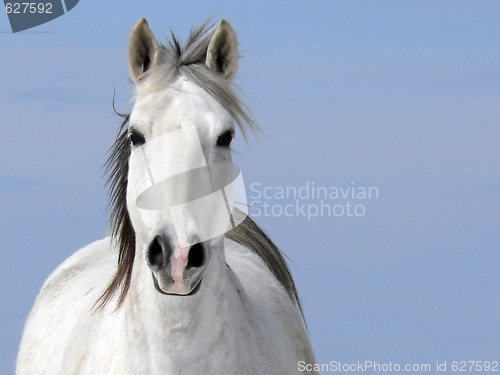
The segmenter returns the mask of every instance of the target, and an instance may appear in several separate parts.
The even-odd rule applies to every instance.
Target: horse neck
[[[152,341],[157,345],[165,345],[164,351],[160,349],[157,354],[171,356],[170,350],[181,347],[190,348],[189,359],[197,355],[192,344],[197,343],[196,347],[200,350],[199,355],[206,355],[206,348],[203,343],[209,344],[214,342],[229,330],[237,330],[237,325],[244,322],[241,316],[235,318],[234,309],[238,309],[239,301],[237,292],[231,281],[225,261],[223,244],[222,240],[220,245],[214,250],[200,288],[193,296],[174,296],[161,294],[154,288],[151,273],[145,262],[142,250],[138,249],[130,289],[123,306],[128,335],[134,335],[133,340],[145,340],[146,346],[150,346]],[[176,359],[182,361],[181,355],[176,351]],[[152,352],[160,348],[156,347]]]

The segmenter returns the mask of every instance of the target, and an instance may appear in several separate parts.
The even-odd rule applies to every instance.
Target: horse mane
[[[234,91],[230,81],[205,67],[206,53],[211,37],[215,31],[213,27],[207,28],[206,23],[192,31],[185,45],[181,46],[174,33],[167,46],[161,45],[160,52],[163,56],[159,65],[152,68],[141,90],[156,91],[167,85],[178,75],[182,75],[192,80],[214,97],[232,116],[245,136],[245,128],[258,129],[244,105]],[[128,180],[128,163],[131,152],[131,147],[128,135],[128,123],[131,116],[115,112],[123,118],[117,137],[109,151],[109,156],[105,164],[105,171],[109,193],[108,205],[110,212],[111,237],[119,250],[117,270],[107,288],[96,303],[99,309],[103,307],[119,292],[116,308],[121,308],[130,286],[135,255],[135,232],[128,213],[126,199]],[[248,248],[261,258],[286,291],[303,316],[303,310],[295,284],[289,268],[280,250],[253,220],[248,215],[240,224],[225,234],[226,237]],[[242,212],[233,212],[238,216]]]

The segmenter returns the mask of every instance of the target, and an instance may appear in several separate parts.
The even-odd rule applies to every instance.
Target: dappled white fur
[[[297,361],[302,360],[309,362],[313,357],[300,315],[287,294],[260,259],[254,253],[230,240],[225,239],[225,258],[230,268],[220,261],[211,261],[200,292],[192,296],[165,296],[158,293],[152,285],[150,272],[141,254],[137,255],[131,290],[122,308],[114,312],[114,304],[109,304],[101,311],[92,311],[92,306],[102,293],[114,271],[117,251],[112,245],[110,239],[106,238],[83,248],[67,260],[48,278],[39,295],[27,322],[18,360],[17,374],[124,374],[179,374],[182,368],[183,374],[297,374]]]

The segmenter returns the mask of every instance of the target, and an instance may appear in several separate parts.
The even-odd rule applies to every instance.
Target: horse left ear
[[[129,69],[131,77],[135,83],[139,82],[142,74],[148,71],[153,65],[157,63],[159,44],[150,29],[147,21],[143,18],[134,26],[129,39]]]
[[[229,22],[223,19],[220,23],[217,29],[211,39],[208,46],[205,65],[210,69],[222,75],[226,78],[231,79],[235,76],[238,64],[238,42],[236,34],[233,28]]]

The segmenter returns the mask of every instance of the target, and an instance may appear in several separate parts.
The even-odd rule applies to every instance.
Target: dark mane
[[[119,250],[117,270],[106,290],[96,303],[99,308],[105,306],[118,292],[117,309],[123,304],[130,286],[135,255],[135,233],[128,213],[126,199],[128,180],[128,163],[131,151],[128,129],[129,115],[118,114],[123,117],[116,140],[110,149],[109,156],[105,164],[105,170],[109,192],[109,201],[111,233],[114,242]],[[204,25],[192,31],[185,45],[182,47],[174,35],[167,46],[162,46],[162,53],[165,54],[164,62],[153,71],[148,79],[151,84],[147,89],[154,90],[166,85],[172,79],[180,74],[191,79],[213,96],[233,117],[244,133],[245,127],[256,128],[255,124],[231,86],[230,81],[207,69],[204,64],[209,41],[213,33],[213,28],[206,28]],[[281,252],[265,233],[249,216],[242,223],[227,233],[226,237],[248,248],[261,258],[297,305],[301,313],[303,313],[297,290],[289,268]]]

